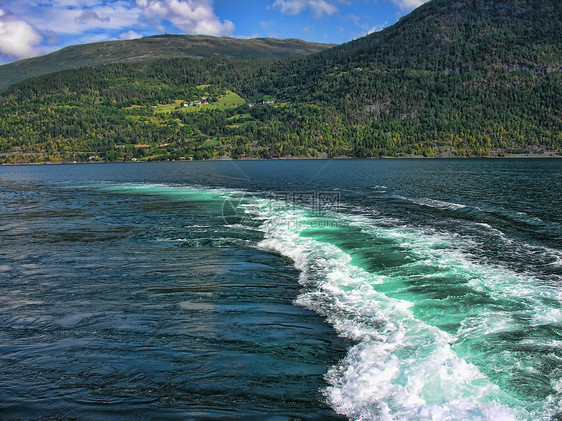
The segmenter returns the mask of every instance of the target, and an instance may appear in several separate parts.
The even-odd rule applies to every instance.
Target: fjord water
[[[511,419],[546,420],[562,416],[562,163],[558,160],[520,160],[395,160],[206,162],[0,167],[0,243],[0,417],[10,419],[56,418],[307,419]]]

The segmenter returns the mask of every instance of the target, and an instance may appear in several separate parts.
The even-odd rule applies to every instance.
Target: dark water
[[[349,161],[262,161],[0,167],[0,418],[161,419],[336,419],[342,416],[354,419],[550,419],[562,414],[562,163],[557,160],[357,160]]]

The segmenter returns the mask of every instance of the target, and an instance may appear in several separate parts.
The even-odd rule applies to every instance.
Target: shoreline
[[[303,157],[293,156],[273,158],[249,158],[247,157],[234,159],[230,157],[216,157],[208,159],[196,160],[169,160],[135,161],[82,161],[36,162],[2,163],[0,166],[48,165],[68,165],[91,164],[120,164],[125,163],[129,164],[150,163],[177,162],[209,162],[232,161],[267,161],[310,160],[318,161],[323,160],[402,160],[418,159],[429,160],[466,160],[477,159],[488,160],[521,159],[562,159],[562,152],[553,152],[549,154],[506,154],[502,156],[497,155],[493,156],[455,156],[452,154],[445,154],[436,156],[428,157],[421,155],[412,155],[395,157],[391,156],[371,157],[357,157],[347,156],[327,157]]]

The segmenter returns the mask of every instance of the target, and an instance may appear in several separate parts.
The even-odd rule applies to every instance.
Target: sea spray
[[[402,274],[397,270],[384,273],[373,273],[353,264],[353,256],[315,233],[321,217],[305,209],[278,207],[260,201],[265,239],[258,246],[290,257],[301,272],[300,283],[306,288],[295,303],[321,313],[339,334],[355,342],[345,359],[327,373],[326,378],[330,385],[325,391],[326,398],[336,411],[353,419],[465,419],[511,420],[516,419],[548,419],[554,410],[551,396],[542,403],[525,402],[518,396],[505,391],[472,362],[482,363],[482,356],[463,352],[459,355],[465,335],[472,329],[483,326],[483,332],[470,332],[471,347],[481,336],[511,329],[509,315],[501,312],[485,312],[479,315],[463,315],[457,334],[449,333],[416,317],[416,302],[389,296],[377,290],[378,286],[397,281],[393,277],[413,278],[412,268],[418,265],[433,269],[440,276],[454,274],[465,289],[486,290],[486,295],[494,299],[524,299],[530,309],[544,308],[545,300],[553,298],[550,287],[530,291],[521,280],[531,281],[515,273],[505,280],[506,271],[499,268],[486,267],[473,263],[470,258],[441,235],[417,232],[403,228],[382,227],[364,217],[339,214],[329,216],[338,220],[340,235],[345,238],[345,230],[358,225],[369,235],[379,235],[394,239],[401,248],[416,256],[418,260],[400,267]],[[509,371],[509,365],[519,362],[507,357],[502,371]],[[395,296],[408,296],[415,300],[415,296],[394,291]],[[558,312],[548,309],[547,314],[553,318]],[[338,237],[333,232],[325,238]]]

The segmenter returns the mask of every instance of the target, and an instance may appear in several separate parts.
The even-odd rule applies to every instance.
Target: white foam
[[[186,242],[191,241],[191,239],[183,238],[167,238],[159,237],[155,240],[158,242]]]
[[[535,325],[557,325],[562,326],[562,309],[558,308],[553,308],[551,309],[540,309],[536,313],[533,320]]]
[[[532,274],[526,274],[518,273],[504,267],[478,262],[467,250],[478,245],[473,240],[452,235],[446,235],[436,232],[416,230],[406,227],[383,228],[372,224],[367,218],[353,215],[351,224],[360,227],[364,232],[377,237],[383,237],[398,240],[401,247],[416,255],[417,259],[410,265],[429,265],[465,278],[469,286],[480,292],[484,292],[494,299],[516,300],[519,304],[521,299],[527,299],[528,308],[533,311],[538,306],[547,306],[546,301],[560,300],[559,289],[556,284],[549,285],[536,279]]]
[[[301,273],[300,282],[309,289],[297,299],[297,303],[312,309],[325,316],[340,334],[357,342],[342,362],[325,376],[330,385],[325,392],[327,399],[336,411],[353,419],[503,419],[507,420],[516,419],[516,412],[496,402],[510,399],[501,390],[484,376],[476,366],[459,357],[449,345],[456,338],[415,318],[411,310],[412,303],[403,300],[393,299],[375,290],[372,286],[384,281],[384,276],[371,274],[352,264],[350,256],[333,245],[300,235],[313,222],[301,211],[294,209],[282,212],[272,211],[267,217],[272,223],[263,225],[265,239],[260,243],[260,247],[276,251],[293,259]],[[274,221],[285,218],[300,221],[292,227]],[[398,231],[386,234],[396,237],[405,236]]]
[[[496,312],[487,311],[477,314],[469,315],[461,322],[461,326],[457,332],[457,337],[461,340],[468,338],[483,337],[484,335],[488,335],[500,332],[506,332],[518,329],[519,327],[513,316],[505,312]]]
[[[202,194],[220,199],[230,198],[240,196],[244,196],[245,192],[240,190],[230,190],[218,188],[213,188],[201,186],[185,185],[173,185],[157,183],[133,183],[113,184],[109,183],[107,184],[102,184],[97,187],[107,191],[128,192],[155,195],[160,195],[175,196],[178,194],[191,194],[198,195]]]
[[[543,248],[544,252],[553,260],[549,263],[551,266],[558,267],[562,267],[562,251],[560,250],[553,249],[549,248]]]
[[[468,206],[461,204],[439,200],[427,198],[410,198],[400,195],[396,195],[393,197],[406,201],[422,206],[445,210],[457,210],[467,208]]]
[[[210,303],[195,301],[184,301],[179,303],[179,307],[183,309],[183,310],[196,311],[200,311],[209,312],[214,310],[216,306]]]
[[[548,396],[547,400],[550,404],[556,408],[558,413],[562,413],[562,376],[556,379],[552,379],[551,384],[556,393]]]

